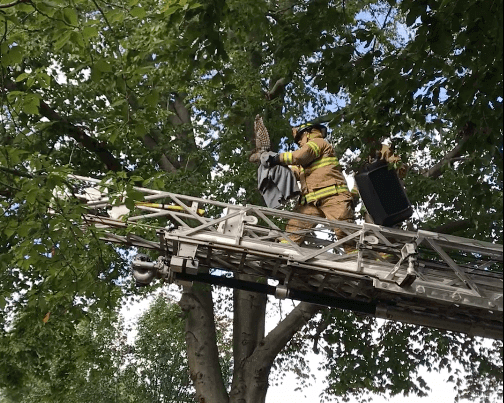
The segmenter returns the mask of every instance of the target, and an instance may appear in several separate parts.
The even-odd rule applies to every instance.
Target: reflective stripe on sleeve
[[[291,165],[292,163],[293,158],[292,156],[292,152],[287,152],[280,154],[280,157],[281,161],[287,165]]]
[[[313,170],[326,166],[331,165],[338,166],[339,162],[337,158],[335,157],[324,157],[320,159],[311,164],[308,168],[308,169]]]
[[[321,152],[320,148],[316,143],[312,141],[308,141],[306,144],[311,148],[316,156],[317,157],[319,157]]]

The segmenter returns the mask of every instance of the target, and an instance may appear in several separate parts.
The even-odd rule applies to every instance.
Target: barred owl
[[[254,122],[254,128],[255,148],[252,152],[249,158],[249,161],[255,163],[260,163],[260,154],[266,151],[270,151],[271,147],[269,135],[267,130],[260,115],[256,115]]]

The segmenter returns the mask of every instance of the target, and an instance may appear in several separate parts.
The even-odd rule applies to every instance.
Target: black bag
[[[403,186],[394,169],[389,169],[387,162],[380,159],[370,164],[366,164],[355,176],[355,180],[362,200],[367,210],[371,216],[375,224],[390,227],[407,219],[413,214],[413,209],[407,197]]]

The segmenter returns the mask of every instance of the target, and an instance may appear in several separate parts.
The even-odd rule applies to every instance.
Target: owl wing
[[[270,151],[271,147],[269,134],[266,128],[260,115],[256,115],[254,123],[255,145],[257,151]]]

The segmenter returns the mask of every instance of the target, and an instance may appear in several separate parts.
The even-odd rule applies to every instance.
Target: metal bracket
[[[195,245],[184,243],[179,243],[179,247],[177,255],[171,256],[170,267],[171,271],[180,273],[184,272],[195,276],[198,272],[199,261],[195,258],[198,246],[199,245]]]
[[[258,220],[256,216],[247,216],[247,211],[238,208],[234,209],[232,208],[228,208],[227,215],[231,217],[219,223],[217,231],[223,234],[235,236],[235,243],[239,245],[239,240],[243,235],[244,227],[246,223],[253,225],[257,224]]]
[[[289,295],[289,283],[294,274],[292,268],[287,274],[282,285],[278,285],[275,289],[275,297],[278,299],[285,299],[290,296]]]
[[[405,243],[401,250],[401,258],[396,264],[393,269],[385,278],[387,280],[392,280],[401,267],[401,265],[406,259],[408,262],[408,264],[406,276],[400,281],[396,283],[402,288],[410,286],[417,278],[417,274],[415,269],[417,260],[416,257],[418,253],[417,248],[415,243]]]

